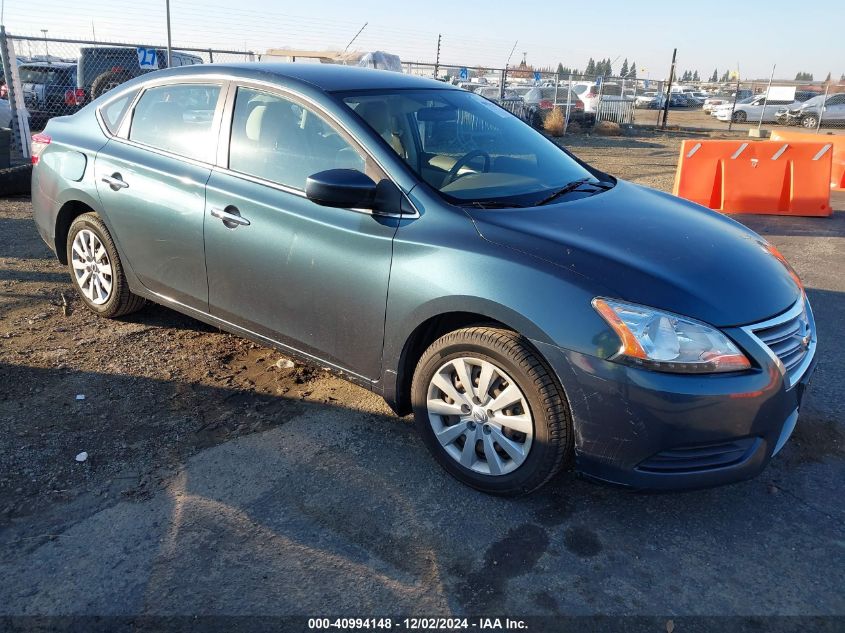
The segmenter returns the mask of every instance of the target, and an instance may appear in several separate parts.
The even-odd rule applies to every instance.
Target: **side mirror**
[[[305,192],[308,199],[323,206],[343,208],[352,208],[373,209],[375,205],[377,186],[373,180],[360,171],[351,169],[331,169],[310,175],[306,181]]]

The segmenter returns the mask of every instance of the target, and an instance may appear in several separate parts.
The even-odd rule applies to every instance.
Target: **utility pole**
[[[677,47],[673,51],[672,61],[670,71],[664,106],[662,125],[663,130],[666,128],[668,115],[669,103],[671,92],[672,83],[674,78],[676,62]]]
[[[735,93],[730,116],[729,121],[728,131],[731,131],[734,120],[733,114],[735,110],[737,104],[740,87],[740,80],[739,63],[737,63],[736,84]],[[753,95],[753,88],[752,93]]]
[[[437,42],[436,57],[435,65],[434,70],[434,77],[435,81],[438,78],[440,61],[441,38],[441,34],[438,34]]]
[[[505,91],[505,87],[507,79],[507,71],[510,60],[518,44],[518,39],[514,44],[509,54],[504,68],[501,73],[500,98],[502,100],[504,99]]]
[[[40,29],[43,35],[45,46],[46,61],[49,63],[50,61],[49,51],[48,47],[47,36],[48,29]]]
[[[172,67],[172,57],[171,34],[170,6],[170,0],[165,0],[166,4],[166,19],[167,41],[166,55],[167,63],[167,67],[170,68]]]
[[[766,94],[764,97],[763,107],[761,113],[758,125],[758,131],[760,130],[762,125],[768,100],[768,97],[775,72],[776,64],[772,67],[772,73],[771,73],[767,88]]]

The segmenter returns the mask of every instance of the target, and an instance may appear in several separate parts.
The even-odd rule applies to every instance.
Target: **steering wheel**
[[[444,182],[443,187],[454,181],[458,176],[459,171],[475,158],[482,157],[484,158],[483,172],[488,172],[490,168],[491,158],[489,154],[481,150],[476,149],[469,152],[456,161],[456,162],[449,171]]]

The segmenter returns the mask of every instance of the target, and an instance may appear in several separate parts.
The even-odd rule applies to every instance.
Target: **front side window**
[[[307,177],[321,171],[340,168],[365,171],[365,159],[338,131],[312,110],[294,101],[267,92],[241,87],[237,91],[233,115],[228,169],[303,191]]]
[[[398,90],[391,92],[367,92],[342,97],[344,102],[359,116],[402,158],[418,176],[451,202],[456,204],[487,201],[518,206],[536,203],[555,191],[576,180],[593,178],[593,174],[551,141],[496,104],[465,90]]]
[[[129,138],[134,141],[190,158],[212,163],[216,139],[212,132],[213,117],[220,92],[220,86],[199,84],[176,84],[149,88],[144,92],[134,110]]]

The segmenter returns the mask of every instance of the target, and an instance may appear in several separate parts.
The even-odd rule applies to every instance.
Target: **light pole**
[[[47,35],[48,29],[40,29],[43,35],[45,46],[46,61],[49,63],[50,59],[47,39]]]
[[[171,33],[170,10],[170,0],[166,0],[166,18],[167,40],[166,59],[167,57],[167,67],[170,68],[172,67],[171,59],[172,55],[171,48]]]

